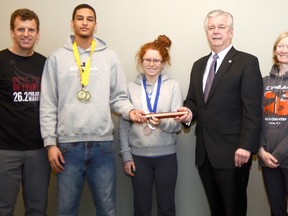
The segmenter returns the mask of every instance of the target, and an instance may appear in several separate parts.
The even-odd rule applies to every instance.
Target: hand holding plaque
[[[188,114],[188,111],[182,111],[178,112],[163,112],[155,113],[145,114],[146,119],[147,118],[151,118],[154,117],[159,119],[164,118],[174,118],[178,116],[179,117],[183,115]]]

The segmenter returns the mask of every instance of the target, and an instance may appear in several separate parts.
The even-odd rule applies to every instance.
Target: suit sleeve
[[[239,147],[247,150],[255,154],[258,150],[262,123],[262,111],[261,106],[263,86],[263,82],[261,74],[259,67],[258,59],[253,56],[247,61],[245,68],[244,66],[241,81],[241,90],[242,112],[243,112],[242,121],[240,143]]]
[[[195,91],[193,82],[194,78],[195,80],[193,72],[195,69],[195,64],[194,64],[191,71],[190,78],[190,82],[186,98],[184,101],[183,105],[188,108],[192,111],[193,117],[192,122],[196,120],[197,118],[196,100],[195,95]],[[191,123],[190,125],[192,125]]]

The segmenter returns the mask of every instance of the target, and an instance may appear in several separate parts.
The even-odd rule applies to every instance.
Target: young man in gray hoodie
[[[75,32],[67,40],[64,46],[53,53],[48,58],[43,71],[42,88],[40,107],[40,113],[41,131],[45,146],[47,147],[50,165],[57,174],[58,192],[58,215],[67,215],[72,216],[77,215],[83,184],[86,177],[89,184],[98,216],[115,216],[115,163],[113,141],[113,131],[114,127],[111,115],[110,108],[114,111],[120,113],[127,118],[140,123],[145,121],[141,111],[137,111],[128,99],[126,82],[124,73],[118,57],[114,52],[108,49],[105,42],[93,36],[96,28],[96,12],[90,5],[80,4],[73,10],[71,26]]]

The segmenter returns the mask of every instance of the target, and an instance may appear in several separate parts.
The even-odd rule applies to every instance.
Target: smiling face
[[[209,44],[210,48],[216,53],[220,52],[226,48],[231,44],[233,36],[233,30],[229,25],[227,16],[223,15],[222,15],[217,16],[208,18],[208,20],[206,30],[206,34]]]
[[[156,79],[157,81],[159,75],[164,67],[165,63],[164,65],[162,57],[159,52],[160,51],[149,49],[148,49],[143,57],[141,66],[143,70],[146,77],[147,81],[151,83],[156,82]]]
[[[288,65],[288,37],[284,37],[284,38],[280,40],[276,47],[275,52],[274,50],[274,55],[276,56],[278,61],[280,64],[284,64]]]
[[[37,27],[36,21],[34,19],[30,20],[26,20],[24,21],[19,18],[21,17],[17,17],[15,20],[14,25],[14,29],[11,29],[11,36],[14,40],[12,49],[15,54],[22,55],[29,55],[33,53],[33,48],[36,42],[39,38],[39,33]]]

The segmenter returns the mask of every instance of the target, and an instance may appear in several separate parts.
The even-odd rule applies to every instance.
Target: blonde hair
[[[284,32],[280,34],[274,43],[273,47],[273,51],[272,55],[273,63],[277,65],[278,67],[279,65],[280,64],[278,59],[275,53],[275,52],[280,41],[284,38],[288,37],[288,32]]]

